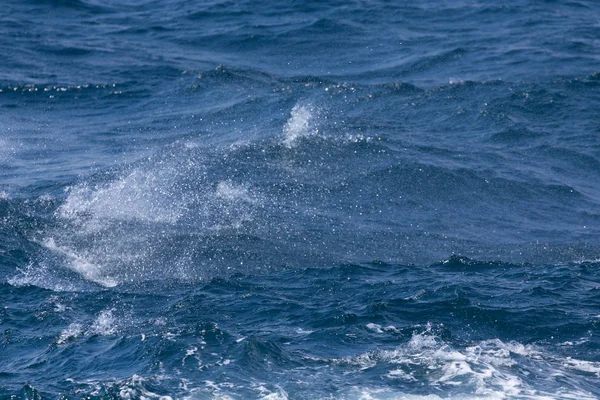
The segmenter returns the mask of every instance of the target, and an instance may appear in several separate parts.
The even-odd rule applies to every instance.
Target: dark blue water
[[[384,1],[254,2],[159,0],[6,0],[0,9],[0,398],[215,399],[600,399],[600,5],[595,1],[422,1],[406,4]]]

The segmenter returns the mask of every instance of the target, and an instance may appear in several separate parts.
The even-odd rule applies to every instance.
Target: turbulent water
[[[284,2],[149,0],[6,0],[0,10],[0,398],[15,399],[66,398],[111,399],[600,399],[600,4],[592,0],[487,2],[478,0],[397,2],[377,0]]]

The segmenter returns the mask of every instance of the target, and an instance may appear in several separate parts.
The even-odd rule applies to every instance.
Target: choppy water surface
[[[600,7],[593,1],[545,2],[514,1],[498,5],[478,1],[397,3],[380,1],[330,2],[227,2],[52,0],[7,1],[0,12],[0,258],[0,395],[8,398],[221,399],[600,399]]]

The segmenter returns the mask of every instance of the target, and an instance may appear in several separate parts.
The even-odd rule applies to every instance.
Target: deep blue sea
[[[596,0],[477,0],[383,1],[3,0],[0,6],[0,399],[266,399],[423,399],[600,399],[600,3]]]

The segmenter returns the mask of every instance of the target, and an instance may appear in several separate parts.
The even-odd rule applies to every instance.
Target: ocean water
[[[489,2],[478,0],[395,2],[379,0],[330,1],[4,0],[0,16],[0,399],[600,399],[600,3],[590,0]]]

